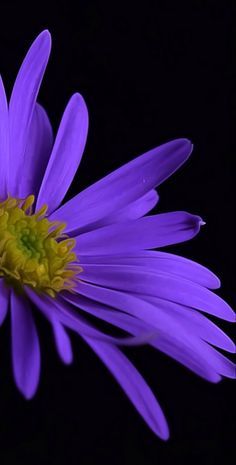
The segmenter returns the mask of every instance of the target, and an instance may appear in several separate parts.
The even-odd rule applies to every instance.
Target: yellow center
[[[9,196],[4,202],[0,202],[0,277],[4,277],[7,284],[14,287],[18,291],[22,291],[24,285],[28,285],[38,292],[44,292],[55,298],[57,293],[63,290],[72,290],[78,280],[77,274],[83,270],[78,266],[76,254],[72,250],[77,242],[62,233],[65,227],[65,223],[49,221],[45,216],[47,209],[46,205],[41,208],[37,213],[32,214],[32,206],[34,202],[34,196],[30,195],[23,201]]]

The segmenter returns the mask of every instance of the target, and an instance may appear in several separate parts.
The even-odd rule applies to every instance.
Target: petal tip
[[[69,365],[68,366],[72,364],[74,359],[72,351],[71,354],[68,355],[64,357],[64,361],[63,359],[65,365]]]
[[[51,42],[51,34],[48,29],[44,29],[36,38],[36,40],[40,40],[38,39],[44,40],[50,42]]]
[[[73,94],[70,100],[71,104],[72,102],[79,105],[83,105],[86,109],[86,104],[85,100],[82,95],[78,92],[77,92]]]
[[[35,50],[35,46],[37,51],[37,49],[42,49],[43,47],[46,56],[48,59],[51,49],[51,41],[52,43],[51,35],[49,31],[50,30],[45,29],[37,36],[32,45],[32,50]]]
[[[18,381],[20,380],[14,375],[15,383],[19,391],[24,398],[28,401],[29,401],[35,396],[38,386],[39,379],[34,385],[25,385]]]
[[[196,215],[194,217],[194,221],[198,230],[199,231],[201,227],[205,225],[206,224],[202,219],[200,216]]]
[[[186,160],[190,157],[193,151],[194,146],[192,142],[188,139],[184,139],[186,146],[186,148],[188,151],[187,155]]]
[[[33,396],[34,398],[35,392],[30,392],[28,393],[22,393],[25,399],[28,401],[32,400]]]
[[[170,438],[170,434],[168,426],[166,424],[166,428],[160,433],[158,433],[159,437],[164,441],[168,441]]]
[[[180,145],[180,147],[186,147],[184,148],[188,149],[189,155],[190,155],[193,149],[193,144],[191,140],[187,138],[181,138],[173,140],[174,143],[176,143]]]
[[[200,231],[201,225],[202,227],[205,223],[200,216],[189,213],[186,212],[186,221],[188,225],[192,228],[194,235],[198,233]]]

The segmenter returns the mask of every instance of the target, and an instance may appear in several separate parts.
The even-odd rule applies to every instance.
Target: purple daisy
[[[2,80],[0,83],[0,324],[2,324],[9,310],[11,318],[12,358],[15,383],[27,400],[35,394],[40,374],[40,345],[32,311],[41,311],[51,325],[58,353],[64,363],[72,362],[72,348],[66,329],[71,329],[80,335],[107,366],[151,429],[164,440],[169,436],[168,427],[163,412],[146,382],[118,346],[145,343],[168,355],[207,380],[216,383],[223,377],[235,378],[235,366],[217,348],[230,352],[235,352],[235,346],[226,334],[204,315],[209,314],[228,321],[235,321],[234,312],[222,299],[209,290],[220,287],[219,279],[206,268],[190,260],[169,253],[151,250],[188,240],[195,236],[203,223],[200,217],[181,211],[145,216],[159,202],[155,188],[179,168],[188,158],[193,147],[187,139],[174,140],[144,154],[115,171],[60,206],[79,165],[86,141],[88,126],[88,115],[84,99],[78,94],[73,94],[66,108],[54,143],[51,127],[45,110],[36,102],[39,89],[49,56],[51,43],[49,33],[45,30],[37,38],[29,50],[17,76],[8,107]],[[90,322],[88,314],[122,330],[123,337],[118,338],[101,331]]]

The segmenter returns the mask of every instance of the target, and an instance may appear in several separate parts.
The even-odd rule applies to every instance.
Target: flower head
[[[17,76],[8,106],[2,81],[0,82],[0,319],[2,325],[9,308],[11,319],[13,370],[16,384],[26,398],[32,398],[38,385],[40,370],[40,346],[33,313],[38,310],[43,313],[51,325],[59,356],[66,363],[72,362],[72,349],[66,328],[70,328],[79,334],[97,354],[113,374],[151,429],[164,440],[168,438],[168,428],[163,412],[148,385],[123,353],[119,345],[147,343],[178,361],[208,381],[217,382],[224,376],[235,377],[235,366],[217,348],[234,353],[235,345],[217,326],[206,317],[205,313],[230,321],[235,319],[232,309],[219,297],[208,289],[219,288],[219,279],[203,266],[184,258],[154,249],[188,240],[195,236],[203,223],[200,217],[182,211],[146,216],[159,201],[155,188],[179,168],[188,158],[193,147],[187,139],[177,139],[154,149],[126,164],[63,204],[63,200],[79,165],[86,141],[88,126],[88,114],[84,100],[78,93],[72,96],[65,111],[54,143],[50,123],[46,112],[37,102],[38,92],[50,52],[50,34],[45,30],[37,38],[29,50]],[[114,337],[97,329],[86,317],[88,313],[126,332],[123,338]]]
[[[8,198],[4,201],[0,203],[0,241],[1,245],[0,268],[0,276],[5,278],[6,283],[17,291],[23,291],[24,285],[28,285],[36,291],[42,293],[46,293],[54,298],[59,291],[72,289],[75,285],[76,274],[82,269],[79,266],[73,263],[77,261],[77,256],[72,250],[76,243],[75,239],[69,238],[64,238],[62,232],[66,225],[59,222],[53,222],[45,217],[47,206],[42,207],[37,213],[30,214],[34,200],[34,196],[30,195],[23,201],[13,198]]]

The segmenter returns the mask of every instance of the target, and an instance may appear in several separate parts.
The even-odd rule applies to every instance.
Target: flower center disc
[[[21,200],[11,197],[0,203],[0,277],[4,277],[7,284],[14,287],[18,291],[22,291],[24,285],[30,285],[35,291],[47,293],[54,298],[58,292],[65,290],[72,290],[78,280],[77,275],[83,269],[76,264],[77,258],[76,254],[72,250],[76,243],[75,239],[71,239],[62,233],[66,225],[60,222],[50,222],[45,216],[47,209],[46,205],[41,208],[37,213],[32,214],[32,206],[34,202],[34,196],[30,195],[25,200]]]

